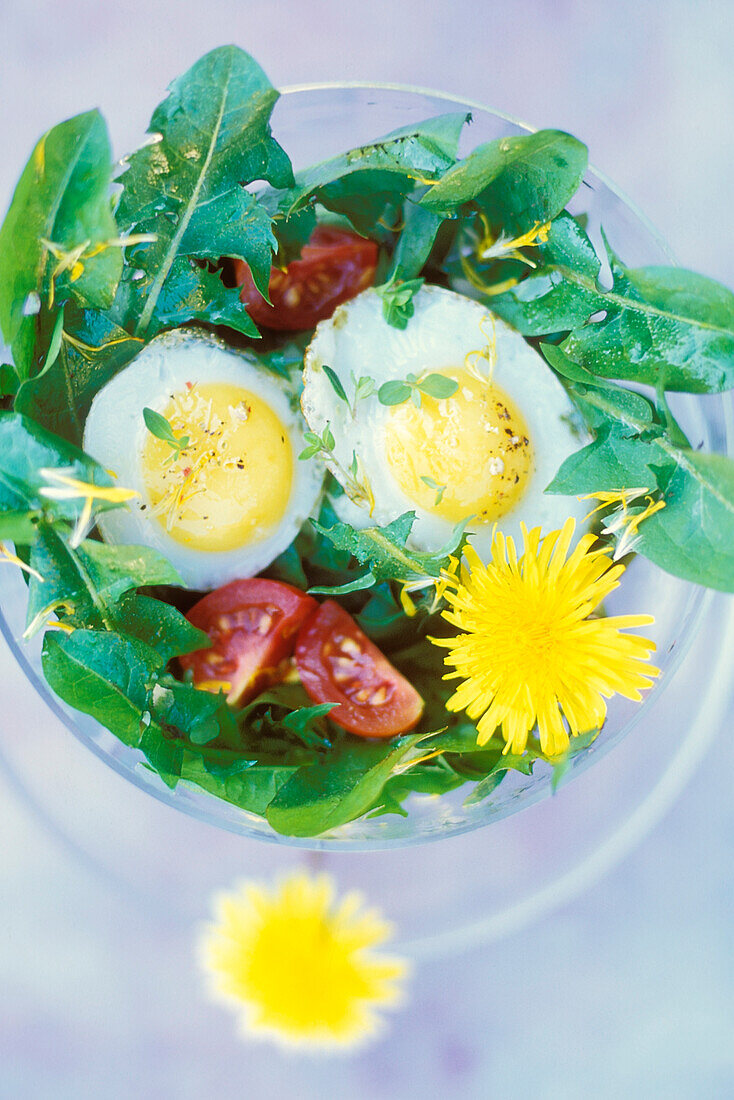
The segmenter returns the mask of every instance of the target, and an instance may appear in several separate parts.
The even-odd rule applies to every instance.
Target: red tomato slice
[[[301,629],[297,637],[295,653],[297,667],[305,690],[316,703],[338,703],[329,714],[330,719],[352,733],[370,737],[391,737],[413,729],[423,712],[423,701],[411,684],[395,669],[380,651],[364,634],[351,616],[333,601],[327,599]]]
[[[193,671],[195,686],[211,690],[222,688],[231,704],[244,704],[269,685],[282,679],[281,663],[293,653],[297,631],[318,606],[317,601],[296,588],[280,582],[255,578],[232,581],[205,596],[189,610],[187,617],[191,623],[209,635],[213,646],[179,657],[182,667]]]
[[[349,231],[317,225],[302,252],[301,258],[290,263],[284,271],[272,267],[269,283],[269,292],[272,304],[268,304],[257,291],[248,267],[243,261],[234,260],[235,282],[242,287],[240,296],[253,320],[258,324],[279,331],[299,331],[312,328],[320,321],[330,317],[337,305],[354,297],[374,282],[378,256],[377,244]]]

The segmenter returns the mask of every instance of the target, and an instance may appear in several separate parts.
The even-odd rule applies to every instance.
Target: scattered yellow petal
[[[30,575],[34,576],[39,581],[43,583],[44,579],[40,573],[7,548],[3,542],[0,542],[0,564],[11,564],[16,566]]]
[[[580,496],[578,500],[595,500],[601,502],[587,514],[586,520],[596,513],[616,504],[621,505],[604,520],[603,534],[613,534],[618,539],[614,555],[615,561],[629,553],[639,540],[639,527],[642,522],[665,507],[667,502],[660,499],[655,501],[651,490],[644,488],[630,488],[608,491],[600,491]],[[630,512],[629,505],[641,497],[645,497],[645,506]]]
[[[535,247],[547,241],[550,229],[550,222],[544,223],[535,223],[528,231],[513,238],[508,237],[502,234],[495,238],[491,232],[485,218],[483,219],[485,234],[477,246],[477,258],[483,261],[491,259],[506,258],[516,259],[532,267],[537,266],[519,251],[521,248]]]
[[[618,585],[625,566],[611,563],[608,548],[592,550],[596,536],[586,533],[570,553],[575,521],[569,518],[561,531],[554,531],[542,538],[539,527],[528,532],[523,524],[524,552],[519,559],[513,539],[495,532],[490,563],[484,564],[470,545],[465,552],[466,566],[460,578],[449,580],[443,617],[460,631],[455,637],[430,639],[449,651],[444,660],[450,671],[445,678],[461,680],[446,709],[465,712],[477,725],[481,745],[500,727],[508,751],[519,754],[525,750],[528,734],[537,725],[542,751],[551,757],[567,750],[570,737],[602,727],[606,714],[605,700],[616,694],[638,701],[660,671],[647,663],[655,645],[647,639],[622,633],[624,628],[648,625],[654,621],[648,614],[590,618],[592,612]]]
[[[83,500],[84,504],[69,543],[72,548],[76,548],[85,536],[92,519],[93,505],[96,500],[112,503],[123,503],[141,495],[137,491],[121,487],[108,487],[82,481],[59,470],[51,468],[44,468],[39,471],[46,481],[57,484],[47,485],[39,489],[39,495],[52,500]]]
[[[203,680],[195,682],[194,685],[197,689],[208,691],[215,694],[221,691],[227,694],[231,691],[233,685],[229,681],[209,679],[211,680]]]
[[[328,875],[293,871],[273,886],[248,881],[216,898],[216,921],[205,930],[201,943],[201,960],[215,996],[223,999],[238,1012],[243,1032],[249,1037],[267,1038],[286,1046],[330,1049],[352,1047],[374,1037],[383,1023],[379,1010],[399,1004],[408,967],[406,961],[374,950],[388,939],[392,930],[375,909],[366,909],[362,897],[353,891],[338,900],[334,882]]]

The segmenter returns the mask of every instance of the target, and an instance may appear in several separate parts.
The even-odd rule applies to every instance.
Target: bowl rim
[[[217,810],[222,800],[188,783],[185,789],[207,800],[195,806],[186,800],[176,801],[168,788],[158,788],[152,778],[141,774],[139,760],[135,760],[132,767],[86,736],[33,666],[25,652],[21,650],[6,618],[0,610],[0,630],[13,656],[36,691],[69,731],[108,766],[144,792],[197,820],[249,839],[315,851],[348,852],[383,851],[450,839],[492,824],[492,820],[463,822],[442,832],[416,836],[356,838],[335,836],[299,837],[280,835],[273,830],[256,832],[248,828],[250,816],[266,827],[267,821],[240,809],[238,819],[231,819]],[[576,758],[565,779],[575,778],[608,752],[636,726],[661,697],[680,667],[698,633],[704,616],[717,593],[690,584],[687,605],[690,618],[687,628],[661,678],[632,717],[626,721],[610,743],[600,745],[597,753]],[[321,92],[340,92],[352,90],[397,92],[427,97],[483,112],[532,133],[539,130],[508,113],[458,95],[411,84],[365,81],[328,81],[288,85],[278,90],[281,96]],[[584,175],[594,177],[619,200],[644,228],[664,255],[676,266],[676,261],[662,234],[625,193],[599,169],[589,164]],[[520,807],[496,818],[502,820],[543,800],[550,794],[544,785],[527,794]],[[734,444],[734,403],[723,400],[726,440]]]

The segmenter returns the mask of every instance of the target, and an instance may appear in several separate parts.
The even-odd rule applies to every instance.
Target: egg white
[[[409,509],[417,513],[410,540],[417,549],[436,550],[448,542],[454,523],[419,506],[399,487],[387,460],[385,435],[391,409],[381,404],[376,395],[354,402],[355,378],[374,378],[375,390],[386,381],[461,367],[467,355],[485,346],[493,333],[497,347],[492,379],[514,401],[525,419],[532,445],[533,465],[523,494],[513,508],[496,521],[496,527],[521,545],[521,523],[547,531],[558,528],[572,515],[581,529],[588,508],[574,497],[543,493],[564,460],[589,441],[575,407],[551,369],[522,336],[476,301],[440,287],[424,286],[413,298],[415,312],[403,331],[388,324],[383,315],[381,297],[371,288],[338,308],[330,319],[319,324],[305,355],[302,409],[310,428],[319,435],[328,424],[335,441],[333,460],[327,463],[346,491],[333,502],[340,517],[354,526],[385,525]],[[483,559],[490,555],[495,522],[470,521],[471,541]],[[374,500],[372,510],[359,498],[348,472],[355,455],[368,479]],[[349,405],[340,399],[323,368],[325,363],[336,373],[349,399]],[[486,373],[488,363],[478,363]]]
[[[299,462],[297,456],[303,445],[304,422],[284,384],[255,361],[229,348],[210,335],[196,330],[179,330],[163,334],[151,341],[129,365],[113,378],[94,398],[84,429],[84,449],[104,467],[114,472],[120,485],[137,491],[141,496],[131,501],[129,508],[113,509],[99,516],[98,525],[105,540],[113,543],[142,544],[160,551],[176,569],[187,587],[204,590],[216,587],[234,579],[255,576],[288,547],[315,506],[322,490],[324,467],[319,461]],[[148,432],[143,419],[144,406],[164,413],[171,393],[181,391],[187,383],[227,383],[244,388],[262,400],[277,415],[286,430],[293,454],[293,482],[286,510],[276,529],[261,540],[223,551],[208,551],[185,546],[167,533],[163,524],[151,513],[151,501],[146,487],[142,459]]]

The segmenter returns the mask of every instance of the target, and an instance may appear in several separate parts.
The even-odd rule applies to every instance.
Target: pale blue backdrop
[[[25,763],[42,752],[67,798],[47,821],[9,776],[0,771],[0,1096],[47,1100],[143,1097],[354,1098],[358,1100],[440,1098],[728,1097],[734,1095],[734,975],[732,965],[734,753],[729,718],[718,719],[712,746],[666,818],[604,880],[531,926],[460,956],[419,966],[409,1007],[382,1042],[361,1055],[326,1063],[245,1046],[235,1038],[230,1019],[204,999],[191,962],[192,921],[182,919],[178,893],[188,891],[186,859],[159,865],[166,890],[155,907],[129,876],[121,889],[114,852],[137,844],[150,879],[145,829],[176,832],[176,860],[187,844],[216,845],[214,834],[156,805],[90,758],[31,694],[4,648],[0,650],[0,750],[23,744]],[[5,208],[15,179],[36,137],[56,120],[96,104],[104,110],[120,154],[136,142],[167,81],[211,46],[234,40],[256,56],[276,84],[361,79],[431,86],[486,103],[532,123],[568,129],[588,142],[594,163],[619,184],[660,229],[681,262],[734,286],[731,201],[734,166],[733,5],[727,0],[495,2],[296,0],[117,1],[0,0],[0,207]],[[78,832],[87,783],[100,782],[113,824],[93,863],[58,833],[66,814]],[[183,911],[198,914],[197,899],[188,895]]]

